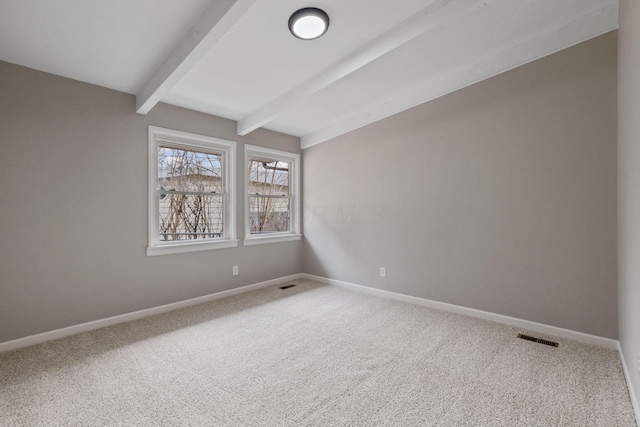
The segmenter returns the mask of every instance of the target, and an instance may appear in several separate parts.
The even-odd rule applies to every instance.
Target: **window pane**
[[[159,224],[160,242],[169,241],[204,239],[214,239],[223,237],[223,227],[224,195],[195,195],[165,194],[161,193],[159,203]]]
[[[162,190],[189,191],[212,193],[223,193],[222,172],[222,155],[163,146],[158,146],[158,188]]]
[[[248,191],[250,195],[266,195],[289,196],[289,176],[290,164],[287,162],[276,161],[270,162],[266,162],[249,158],[249,162]]]
[[[286,232],[290,230],[290,203],[289,198],[259,197],[254,196],[250,196],[250,224],[251,234],[257,234],[279,232]]]

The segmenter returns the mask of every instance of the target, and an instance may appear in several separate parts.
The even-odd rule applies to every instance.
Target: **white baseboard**
[[[628,369],[620,343],[618,341],[618,350],[623,370],[624,375],[629,393],[635,416],[636,421],[636,425],[640,425],[640,405],[636,397],[634,389],[632,385]]]
[[[266,281],[229,290],[219,292],[203,296],[155,307],[76,325],[51,331],[25,337],[0,343],[0,353],[9,351],[69,336],[101,328],[112,325],[134,320],[191,306],[239,294],[266,287],[276,285],[303,277],[302,273]]]
[[[427,307],[456,313],[543,333],[616,350],[618,351],[637,423],[640,423],[640,407],[630,380],[629,373],[619,341],[543,324],[465,307],[387,291],[304,273],[299,273],[233,289],[138,311],[85,323],[0,343],[0,353],[9,351],[113,325],[175,310],[275,285],[302,278],[308,279],[361,292]]]
[[[455,305],[387,291],[304,273],[300,273],[199,297],[120,315],[68,327],[0,343],[0,353],[100,328],[178,309],[282,283],[300,278],[304,278],[357,291],[419,305],[492,321],[573,340],[617,350],[619,350],[619,341],[525,320]]]
[[[617,340],[597,336],[539,323],[502,315],[451,304],[426,299],[392,292],[313,275],[307,274],[302,274],[302,277],[312,280],[378,296],[389,298],[422,306],[451,312],[492,321],[542,333],[556,336],[603,347],[616,350],[620,347]]]

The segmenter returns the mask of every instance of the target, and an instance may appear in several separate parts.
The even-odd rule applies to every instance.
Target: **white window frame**
[[[163,255],[226,248],[237,247],[238,243],[236,232],[236,175],[235,171],[236,159],[236,142],[207,136],[153,126],[149,126],[148,133],[148,239],[147,256]],[[160,190],[158,186],[158,147],[160,143],[169,145],[173,144],[178,148],[191,148],[198,150],[222,152],[222,169],[225,199],[223,215],[223,238],[214,240],[175,241],[165,242],[160,240],[159,231],[159,200]]]
[[[243,242],[244,246],[300,240],[302,236],[300,230],[300,160],[300,154],[246,144],[244,152],[244,187],[245,213],[244,217],[245,223],[245,236]],[[290,231],[285,232],[271,233],[264,235],[251,235],[250,210],[249,181],[249,157],[258,157],[275,161],[287,162],[290,164],[289,177],[290,219]]]

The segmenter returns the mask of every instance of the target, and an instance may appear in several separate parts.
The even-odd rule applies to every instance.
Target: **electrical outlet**
[[[238,266],[233,266],[233,274],[234,276],[239,274],[239,270]]]
[[[386,277],[386,268],[384,267],[380,267],[380,277]]]

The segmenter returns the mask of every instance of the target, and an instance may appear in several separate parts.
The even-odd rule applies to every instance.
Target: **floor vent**
[[[554,347],[558,347],[560,345],[556,342],[550,341],[522,334],[518,334],[518,338],[531,341],[542,344]]]
[[[297,286],[294,284],[289,284],[291,285],[286,285],[279,288],[283,290]]]

